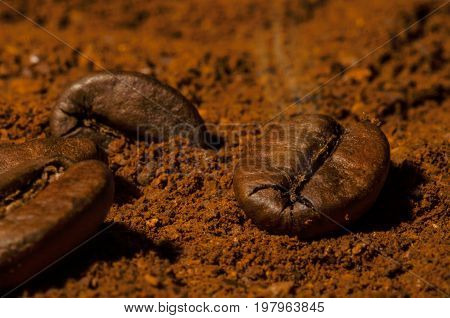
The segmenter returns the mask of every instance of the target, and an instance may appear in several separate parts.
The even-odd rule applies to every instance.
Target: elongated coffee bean
[[[90,159],[103,160],[105,159],[105,155],[101,149],[92,141],[86,138],[54,138],[40,139],[36,139],[20,144],[14,144],[8,143],[0,144],[0,173],[12,168],[17,165],[27,161],[45,158],[59,158],[68,162],[77,162]]]
[[[238,201],[248,215],[259,227],[272,233],[297,235],[301,238],[309,238],[318,237],[332,231],[339,230],[356,220],[373,205],[385,181],[389,167],[389,143],[379,128],[368,122],[355,123],[344,127],[330,117],[319,115],[305,115],[296,122],[283,125],[274,125],[266,130],[261,141],[249,146],[236,168],[234,176],[234,189]]]
[[[50,123],[52,134],[56,136],[81,136],[88,137],[105,147],[118,134],[122,133],[134,137],[138,136],[151,140],[163,140],[173,135],[183,134],[198,144],[202,144],[204,129],[203,121],[196,109],[189,101],[176,90],[144,74],[132,72],[105,72],[87,76],[75,83],[64,92],[54,106]]]
[[[0,174],[0,288],[13,288],[38,272],[71,250],[86,239],[93,233],[104,218],[112,202],[114,187],[112,174],[102,162],[94,160],[90,160],[68,165],[58,159],[41,158],[22,163],[7,171]]]

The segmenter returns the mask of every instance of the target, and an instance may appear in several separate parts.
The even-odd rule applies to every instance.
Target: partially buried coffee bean
[[[236,167],[234,175],[234,189],[238,201],[248,216],[261,228],[273,233],[295,235],[301,238],[314,238],[342,228],[356,220],[373,205],[382,188],[389,170],[389,144],[385,136],[378,127],[368,122],[355,123],[344,127],[330,117],[321,115],[304,115],[295,122],[279,125],[272,125],[265,131],[261,140],[247,146],[243,156]]]
[[[104,72],[87,76],[70,86],[62,95],[54,106],[50,123],[52,134],[56,136],[82,136],[90,138],[106,149],[111,140],[123,134],[134,137],[144,138],[149,141],[164,140],[173,135],[183,135],[191,140],[194,144],[203,145],[205,131],[203,121],[194,105],[176,90],[147,75],[134,72]]]
[[[92,140],[69,138],[64,141],[53,139],[53,142],[46,140],[37,140],[20,145],[0,145],[0,158],[8,159],[8,166],[3,165],[0,169],[0,288],[13,288],[38,272],[75,247],[91,235],[103,220],[112,203],[114,188],[113,177],[106,165],[96,159],[98,154]],[[29,159],[19,156],[27,153],[31,155]],[[75,145],[82,148],[71,148]]]
[[[50,159],[59,158],[64,161],[69,162],[77,162],[85,160],[94,159],[103,161],[106,160],[106,155],[94,142],[86,138],[62,138],[52,137],[54,138],[40,139],[36,139],[20,144],[6,143],[0,144],[0,173],[17,165],[32,160],[45,158]]]

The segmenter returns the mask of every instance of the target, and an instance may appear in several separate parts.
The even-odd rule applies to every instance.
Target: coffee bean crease
[[[273,233],[296,235],[303,238],[317,237],[344,227],[357,219],[370,208],[378,195],[386,178],[389,166],[389,145],[386,138],[379,128],[367,122],[355,123],[344,127],[330,117],[321,115],[304,115],[297,121],[271,127],[266,130],[261,140],[247,146],[234,174],[234,189],[238,201],[246,213],[259,227]]]

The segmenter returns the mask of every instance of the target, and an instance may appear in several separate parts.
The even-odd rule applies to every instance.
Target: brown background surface
[[[271,296],[398,296],[403,297],[448,296],[450,276],[448,199],[449,106],[449,4],[409,28],[412,24],[446,2],[442,1],[263,1],[247,0],[199,1],[79,1],[6,1],[52,34],[27,21],[0,2],[0,140],[20,143],[26,140],[47,135],[50,106],[69,83],[87,74],[104,68],[140,71],[152,75],[177,88],[193,102],[207,122],[220,125],[225,144],[219,151],[199,149],[186,144],[181,148],[174,147],[177,140],[138,148],[136,143],[122,139],[111,145],[110,163],[116,175],[117,192],[116,199],[103,227],[112,226],[68,257],[12,294],[18,296],[125,296],[188,297]],[[379,121],[391,144],[392,166],[385,188],[373,209],[347,232],[308,242],[285,236],[273,236],[257,229],[237,205],[232,189],[232,172],[241,147],[250,133],[231,124],[294,120],[300,113],[318,112],[335,116],[344,123],[363,117]],[[147,154],[148,167],[142,173],[138,164],[144,161],[142,153]],[[137,178],[148,186],[135,186]],[[350,69],[345,69],[363,57],[362,61]],[[90,61],[76,53],[74,49],[89,57]],[[301,103],[291,104],[307,94]],[[160,168],[151,162],[164,163]]]

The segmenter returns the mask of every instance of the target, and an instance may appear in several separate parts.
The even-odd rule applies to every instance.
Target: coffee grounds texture
[[[258,1],[254,0],[130,1],[10,1],[9,4],[46,29],[38,28],[0,3],[0,141],[17,143],[49,136],[49,117],[52,104],[70,83],[88,74],[105,69],[138,71],[152,75],[178,89],[193,102],[206,122],[214,125],[223,142],[220,150],[201,149],[180,138],[146,145],[124,138],[115,140],[109,147],[110,166],[114,172],[117,192],[114,204],[101,229],[107,230],[10,295],[28,297],[442,297],[450,294],[449,177],[448,161],[450,129],[449,4],[433,12],[446,1],[348,1],[340,0]],[[392,164],[386,185],[373,208],[356,225],[322,239],[302,241],[294,237],[271,235],[257,228],[238,206],[232,188],[233,169],[245,142],[260,135],[259,122],[293,120],[303,113],[320,113],[333,116],[343,123],[364,119],[378,123],[390,142]]]

